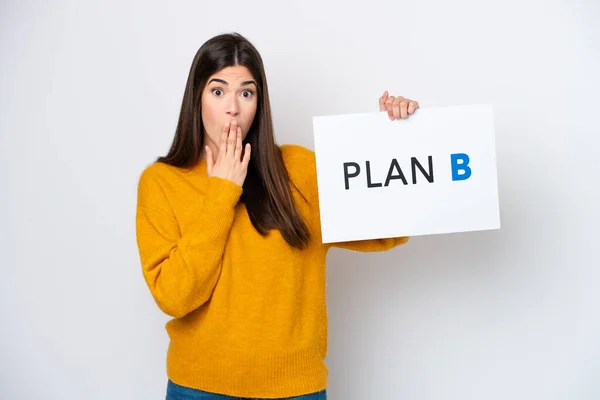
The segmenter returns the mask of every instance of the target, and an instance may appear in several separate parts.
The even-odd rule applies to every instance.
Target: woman
[[[169,152],[143,171],[138,185],[137,238],[144,278],[159,308],[173,318],[166,325],[170,340],[167,358],[167,399],[295,398],[302,399],[325,399],[328,371],[324,361],[327,352],[326,253],[333,246],[359,251],[383,251],[407,242],[407,237],[328,244],[322,244],[314,152],[297,145],[275,145],[267,83],[261,57],[253,45],[239,34],[223,34],[210,39],[200,47],[193,61],[187,82],[175,137]],[[380,111],[387,111],[390,119],[406,118],[419,107],[417,102],[385,94],[379,99]]]

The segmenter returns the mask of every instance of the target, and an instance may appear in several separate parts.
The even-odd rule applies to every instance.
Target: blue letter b
[[[468,155],[463,153],[456,154],[451,154],[452,181],[463,180],[468,179],[471,175],[471,169],[468,165],[470,160]],[[459,171],[464,171],[463,173],[459,173]]]

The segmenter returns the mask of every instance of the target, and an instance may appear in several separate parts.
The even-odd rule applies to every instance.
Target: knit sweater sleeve
[[[232,182],[216,177],[209,178],[206,192],[197,205],[197,218],[182,236],[180,228],[169,204],[168,199],[151,169],[147,169],[141,176],[138,185],[138,194],[136,218],[136,234],[143,275],[155,301],[163,312],[174,317],[181,317],[198,308],[209,299],[220,275],[225,244],[234,219],[235,207],[242,193],[242,187]]]
[[[366,252],[385,251],[406,243],[409,239],[408,235],[403,237],[377,239],[373,239],[353,241],[329,243],[325,245],[327,248],[336,247],[355,251]]]

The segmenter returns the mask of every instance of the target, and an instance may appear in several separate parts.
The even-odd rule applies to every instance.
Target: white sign
[[[421,108],[407,118],[391,121],[386,112],[314,117],[313,121],[318,185],[323,243],[344,241],[496,229],[500,228],[493,113],[492,107],[487,105]]]

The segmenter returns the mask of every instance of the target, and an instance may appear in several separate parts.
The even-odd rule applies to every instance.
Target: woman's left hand
[[[407,119],[409,115],[412,115],[419,107],[418,102],[410,99],[405,98],[401,96],[390,96],[386,90],[381,98],[379,98],[379,103],[380,111],[387,111],[390,120],[401,119]]]

